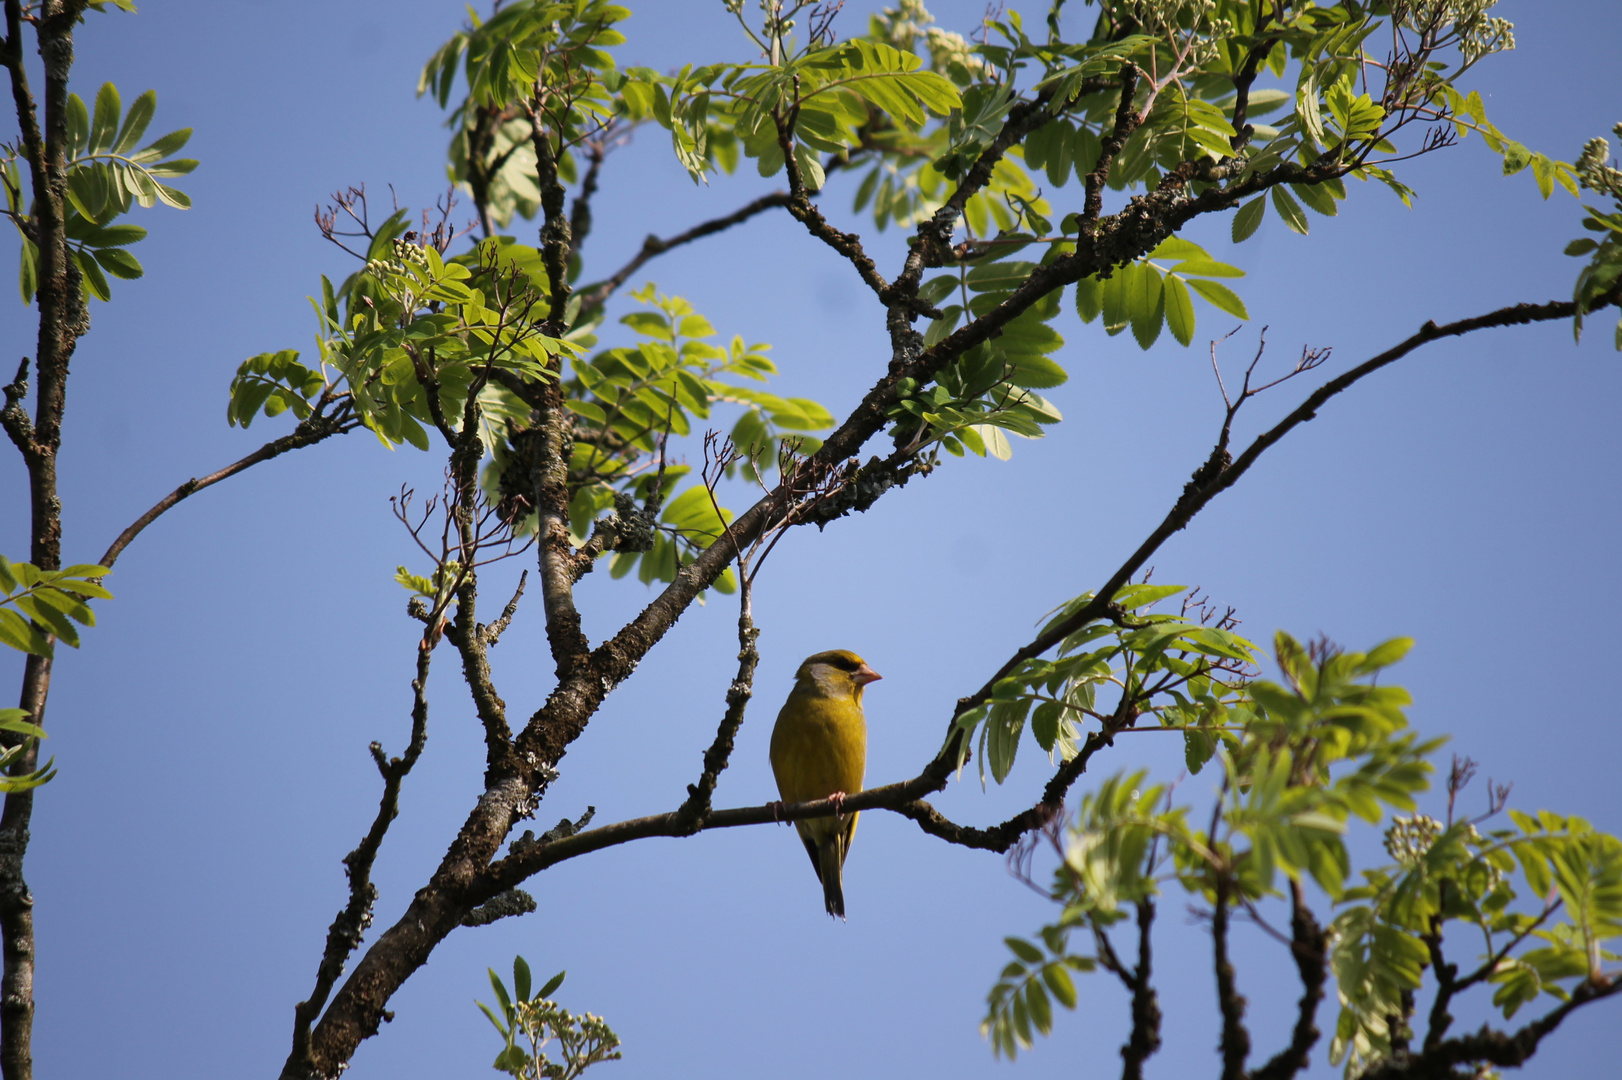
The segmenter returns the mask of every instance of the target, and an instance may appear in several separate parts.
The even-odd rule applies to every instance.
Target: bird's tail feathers
[[[822,838],[818,846],[818,873],[824,889],[825,906],[829,915],[845,919],[845,908],[842,885],[843,831],[836,831]]]

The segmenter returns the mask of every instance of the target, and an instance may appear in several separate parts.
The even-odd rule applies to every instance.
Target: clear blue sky
[[[61,775],[39,795],[28,875],[39,907],[38,1075],[173,1078],[273,1075],[287,1052],[293,1004],[309,992],[325,929],[344,899],[340,860],[371,821],[379,785],[365,745],[404,745],[415,632],[392,572],[414,554],[385,501],[404,483],[437,490],[440,461],[358,435],[259,467],[164,517],[124,556],[83,652],[62,651],[49,720]],[[1604,320],[1579,348],[1561,324],[1434,345],[1335,400],[1156,556],[1156,580],[1201,585],[1262,641],[1280,627],[1361,647],[1404,633],[1419,643],[1396,677],[1416,695],[1413,720],[1515,787],[1512,805],[1577,813],[1621,832],[1616,644],[1622,369]],[[1008,934],[1029,933],[1051,913],[992,856],[943,846],[897,816],[868,814],[847,868],[848,925],[828,921],[800,846],[788,830],[735,830],[623,847],[559,867],[531,883],[539,913],[453,936],[393,1003],[399,1018],[356,1056],[354,1078],[485,1076],[498,1044],[472,1003],[518,951],[544,972],[568,968],[564,1004],[606,1015],[626,1041],[626,1059],[601,1077],[1002,1076],[976,1028]],[[462,18],[460,4],[219,0],[92,16],[78,36],[77,92],[158,90],[157,131],[193,126],[192,211],[139,211],[146,279],[118,284],[76,354],[63,462],[67,558],[91,562],[126,523],[179,482],[235,459],[286,424],[226,428],[226,384],[244,356],[313,341],[306,295],[350,267],[312,228],[312,207],[355,182],[420,208],[444,188],[441,112],[412,96],[419,65]],[[870,784],[911,776],[936,749],[953,700],[976,686],[1055,603],[1098,584],[1163,514],[1210,446],[1221,412],[1206,353],[1164,340],[1148,353],[1065,315],[1069,383],[1052,394],[1068,421],[1007,463],[966,461],[888,497],[866,516],[785,539],[761,579],[758,695],[717,801],[738,806],[774,797],[765,751],[771,720],[800,658],[826,647],[856,648],[886,677],[869,690]],[[1250,273],[1239,285],[1254,317],[1223,350],[1238,365],[1264,323],[1278,365],[1307,344],[1333,346],[1336,371],[1410,334],[1419,324],[1568,295],[1577,264],[1559,252],[1578,233],[1578,203],[1561,193],[1547,203],[1474,140],[1412,165],[1415,209],[1357,184],[1341,215],[1298,238],[1274,220],[1236,249],[1221,219],[1189,234]],[[847,266],[781,215],[655,261],[642,276],[687,297],[725,333],[774,344],[784,390],[848,409],[888,359],[879,311]],[[732,672],[734,607],[724,597],[688,614],[574,746],[538,818],[542,827],[596,805],[599,823],[672,808],[698,770]],[[1606,1],[1504,2],[1520,47],[1481,66],[1476,82],[1497,125],[1535,148],[1567,159],[1622,117],[1613,78],[1622,7]],[[394,920],[460,824],[483,767],[478,728],[447,656],[436,673],[430,739],[378,868],[380,926]],[[619,265],[649,232],[670,235],[773,186],[751,174],[694,187],[652,130],[610,161],[587,251],[590,276]],[[1167,1047],[1149,1068],[1164,1077],[1212,1071],[1217,1024],[1204,936],[1169,902],[1161,947]],[[1012,1068],[1025,1077],[1114,1075],[1127,1012],[1118,985],[1095,976],[1053,1036]],[[718,1],[636,3],[621,61],[662,68],[745,55]],[[1281,1040],[1296,991],[1279,949],[1243,928],[1241,974],[1261,1055]],[[1615,1004],[1579,1014],[1525,1071],[1531,1077],[1593,1075],[1614,1056]],[[539,611],[524,609],[494,659],[505,700],[526,716],[549,688]],[[955,820],[986,824],[1033,800],[1047,766],[1028,748],[1004,790],[956,783],[937,802]],[[579,594],[588,632],[598,640],[649,599],[644,586],[595,574]],[[1146,764],[1174,780],[1179,748],[1143,734],[1095,760],[1095,774]],[[0,357],[31,353],[33,317],[0,296]],[[1303,392],[1291,386],[1252,404],[1242,434],[1271,422]],[[968,31],[982,4],[937,3],[941,24]],[[0,512],[0,550],[22,557],[26,523]],[[821,200],[836,221],[856,225],[845,178]],[[0,507],[23,506],[16,460],[0,467]],[[904,241],[892,228],[869,247],[892,274]],[[837,25],[850,34],[877,4],[851,0]],[[1202,307],[1199,342],[1233,327]]]

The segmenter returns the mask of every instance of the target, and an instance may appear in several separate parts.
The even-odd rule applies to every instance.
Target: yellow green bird
[[[810,656],[797,669],[795,686],[778,716],[771,739],[770,759],[782,799],[789,803],[852,795],[862,790],[865,768],[866,726],[862,705],[863,686],[881,678],[861,657],[847,650],[831,650]],[[843,918],[845,914],[841,870],[856,828],[858,814],[824,817],[794,822],[823,888],[827,913]]]

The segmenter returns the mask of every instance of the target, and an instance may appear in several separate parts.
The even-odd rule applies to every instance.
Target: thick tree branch
[[[1476,1034],[1449,1039],[1418,1054],[1382,1061],[1363,1073],[1360,1080],[1450,1080],[1459,1075],[1457,1067],[1484,1064],[1500,1068],[1517,1067],[1535,1054],[1542,1039],[1554,1031],[1573,1012],[1587,1004],[1612,997],[1622,991],[1622,975],[1613,974],[1596,981],[1586,981],[1575,988],[1570,998],[1542,1017],[1511,1033],[1496,1030],[1484,1025]]]
[[[713,829],[786,822],[873,809],[900,809],[927,793],[944,788],[951,769],[937,762],[911,780],[868,789],[840,800],[822,799],[798,803],[775,803],[711,811],[695,824],[682,810],[619,822],[548,842],[519,846],[489,867],[470,890],[470,896],[482,899],[514,887],[530,876],[563,861],[639,839],[658,836],[679,837]]]
[[[537,101],[532,100],[528,105],[531,128],[531,144],[537,157],[536,170],[543,214],[541,233],[541,251],[547,274],[550,300],[548,334],[560,337],[565,329],[565,312],[571,289],[567,279],[567,263],[572,244],[570,223],[564,211],[566,193],[560,180],[544,112]],[[538,99],[541,88],[537,85],[536,94]]]
[[[1162,1018],[1156,993],[1152,987],[1151,932],[1156,911],[1152,899],[1146,898],[1137,903],[1138,960],[1128,980],[1132,995],[1131,1009],[1132,1025],[1128,1042],[1121,1047],[1123,1062],[1122,1080],[1142,1080],[1144,1062],[1161,1047],[1160,1027]]]
[[[5,0],[6,35],[1,59],[8,70],[33,193],[29,231],[37,249],[38,279],[34,298],[39,317],[35,364],[35,414],[30,427],[11,415],[4,423],[12,439],[25,432],[29,437],[25,452],[30,504],[30,562],[44,571],[60,569],[62,528],[57,469],[69,366],[78,338],[88,331],[89,323],[78,270],[71,260],[66,235],[68,82],[74,58],[73,31],[87,0],[43,0],[32,17],[44,73],[43,128],[27,82],[23,48],[23,11],[19,0]],[[32,1080],[32,1039],[34,955],[33,901],[24,876],[34,793],[30,790],[7,793],[0,815],[0,951],[0,1075],[6,1080]],[[36,725],[43,725],[52,669],[50,659],[30,654],[25,663],[19,703]],[[35,741],[14,765],[14,770],[34,770],[38,749]],[[22,410],[8,390],[6,413]]]
[[[0,814],[0,953],[5,967],[0,978],[0,1074],[7,1080],[30,1080],[32,1073],[31,1038],[34,1009],[33,987],[35,954],[32,916],[33,898],[23,873],[32,809],[32,791],[8,793]],[[43,727],[52,669],[51,658],[30,654],[26,659],[19,707],[28,712],[30,721]],[[13,766],[13,775],[21,775],[37,769],[38,741],[34,741]],[[11,733],[0,734],[0,745],[15,746],[21,737]]]
[[[456,589],[456,613],[448,634],[462,659],[464,676],[485,733],[487,760],[486,783],[511,774],[511,732],[506,718],[505,703],[496,691],[488,660],[488,648],[477,615],[478,589],[477,568],[481,537],[477,521],[479,514],[479,472],[484,450],[480,439],[481,409],[476,388],[466,398],[461,430],[451,461],[451,481],[454,504],[445,509],[451,516],[458,536],[461,577]]]
[[[1226,873],[1219,870],[1215,883],[1216,894],[1211,921],[1214,966],[1222,1024],[1220,1047],[1223,1063],[1221,1080],[1243,1080],[1245,1063],[1250,1050],[1250,1037],[1243,1021],[1247,1000],[1237,992],[1234,969],[1228,954],[1228,935],[1230,920],[1229,890],[1233,887]]]
[[[1308,906],[1300,881],[1290,881],[1292,910],[1292,931],[1291,950],[1303,988],[1290,1044],[1251,1074],[1251,1080],[1287,1080],[1310,1066],[1310,1052],[1320,1036],[1316,1023],[1316,1012],[1323,998],[1328,971],[1327,960],[1328,938]]]
[[[506,717],[505,703],[496,690],[487,655],[488,645],[476,620],[477,602],[477,577],[470,572],[458,588],[456,615],[451,625],[446,628],[446,636],[457,650],[462,662],[463,674],[484,732],[486,746],[487,780],[510,771],[511,730]]]
[[[573,601],[574,552],[569,529],[568,465],[573,448],[573,417],[565,405],[561,377],[561,354],[548,360],[552,375],[539,390],[536,423],[528,432],[522,454],[528,461],[537,521],[537,557],[547,635],[558,678],[564,680],[584,663],[590,647]],[[545,115],[538,103],[542,89],[536,85],[536,101],[530,102],[531,140],[537,156],[537,177],[544,217],[541,230],[542,252],[549,282],[550,308],[546,333],[562,336],[568,297],[567,266],[572,243],[571,225],[564,213],[565,191],[559,178]]]

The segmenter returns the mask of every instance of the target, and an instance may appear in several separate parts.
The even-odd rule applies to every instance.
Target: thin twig
[[[725,230],[767,210],[788,205],[791,197],[785,192],[775,192],[755,199],[731,214],[705,222],[669,239],[663,239],[650,235],[644,241],[641,249],[632,259],[607,279],[597,284],[584,287],[580,294],[582,316],[600,306],[642,266],[654,257],[699,239]]]
[[[348,959],[360,943],[373,918],[373,906],[379,894],[369,875],[389,827],[398,814],[400,789],[425,747],[428,712],[426,689],[432,655],[431,631],[426,631],[416,657],[416,673],[412,683],[413,697],[411,735],[405,755],[387,759],[380,743],[374,742],[368,747],[385,785],[373,824],[359,845],[342,859],[349,884],[349,900],[330,926],[312,994],[296,1006],[292,1058],[310,1063],[310,1028],[319,1016]]]
[[[756,643],[760,634],[752,619],[751,585],[740,568],[739,580],[740,606],[738,620],[739,661],[737,673],[726,693],[727,706],[713,742],[703,756],[703,770],[698,782],[688,787],[688,798],[676,812],[676,817],[697,831],[711,811],[711,799],[721,773],[727,766],[752,693],[752,685],[759,657]]]

